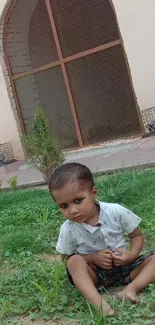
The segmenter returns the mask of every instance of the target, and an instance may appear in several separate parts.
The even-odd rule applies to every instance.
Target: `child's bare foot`
[[[111,308],[106,312],[108,313],[104,313],[109,317],[113,317],[115,315],[115,311]]]
[[[106,315],[110,317],[113,317],[115,313],[115,312],[110,306],[107,302],[102,300],[102,310],[105,316]]]
[[[133,303],[137,304],[139,303],[139,299],[136,293],[133,289],[129,289],[125,290],[125,289],[117,293],[117,295],[118,299],[122,301],[124,299],[132,302]]]

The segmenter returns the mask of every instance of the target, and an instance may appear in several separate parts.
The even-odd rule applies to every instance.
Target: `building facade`
[[[10,143],[16,159],[23,159],[23,152],[20,137],[23,132],[31,130],[35,110],[40,107],[44,109],[54,133],[59,137],[64,149],[76,148],[99,143],[110,139],[142,134],[144,130],[141,115],[145,110],[155,106],[155,65],[154,61],[155,51],[155,43],[152,35],[155,28],[155,2],[151,0],[116,0],[110,1],[98,0],[94,2],[70,0],[67,2],[60,0],[59,4],[54,0],[16,0],[9,1],[1,0],[0,4],[1,24],[1,56],[0,79],[0,145]],[[151,109],[152,115],[155,109]],[[77,1],[78,7],[75,11]]]

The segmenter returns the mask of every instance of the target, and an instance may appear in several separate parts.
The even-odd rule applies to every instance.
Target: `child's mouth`
[[[74,219],[75,221],[79,221],[83,218],[80,216],[76,217]]]

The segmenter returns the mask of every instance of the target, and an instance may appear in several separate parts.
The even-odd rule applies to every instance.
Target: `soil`
[[[40,319],[34,320],[36,321],[31,321],[29,317],[27,316],[28,317],[24,317],[16,318],[12,319],[12,322],[8,323],[5,324],[10,325],[8,324],[13,325],[79,325],[81,324],[76,321],[68,321],[64,319],[60,320],[56,320],[56,321],[53,320],[46,322],[44,320]]]

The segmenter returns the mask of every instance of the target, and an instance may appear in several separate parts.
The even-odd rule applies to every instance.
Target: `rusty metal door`
[[[126,137],[142,133],[141,120],[134,93],[129,69],[112,2],[108,0],[28,0],[25,4],[25,0],[14,0],[12,8],[9,12],[5,28],[6,32],[6,38],[4,46],[6,63],[9,68],[11,81],[13,88],[17,107],[21,117],[21,122],[25,131],[31,130],[35,109],[42,106],[47,116],[53,132],[58,135],[63,148],[71,148],[99,143],[103,141],[120,137]],[[12,36],[17,30],[20,34],[21,49],[10,47]],[[16,66],[22,60],[21,55],[27,55],[27,66],[25,62],[20,68]],[[24,14],[19,27],[17,23],[17,16]],[[13,29],[10,34],[11,25]],[[23,46],[23,39],[26,40]]]

